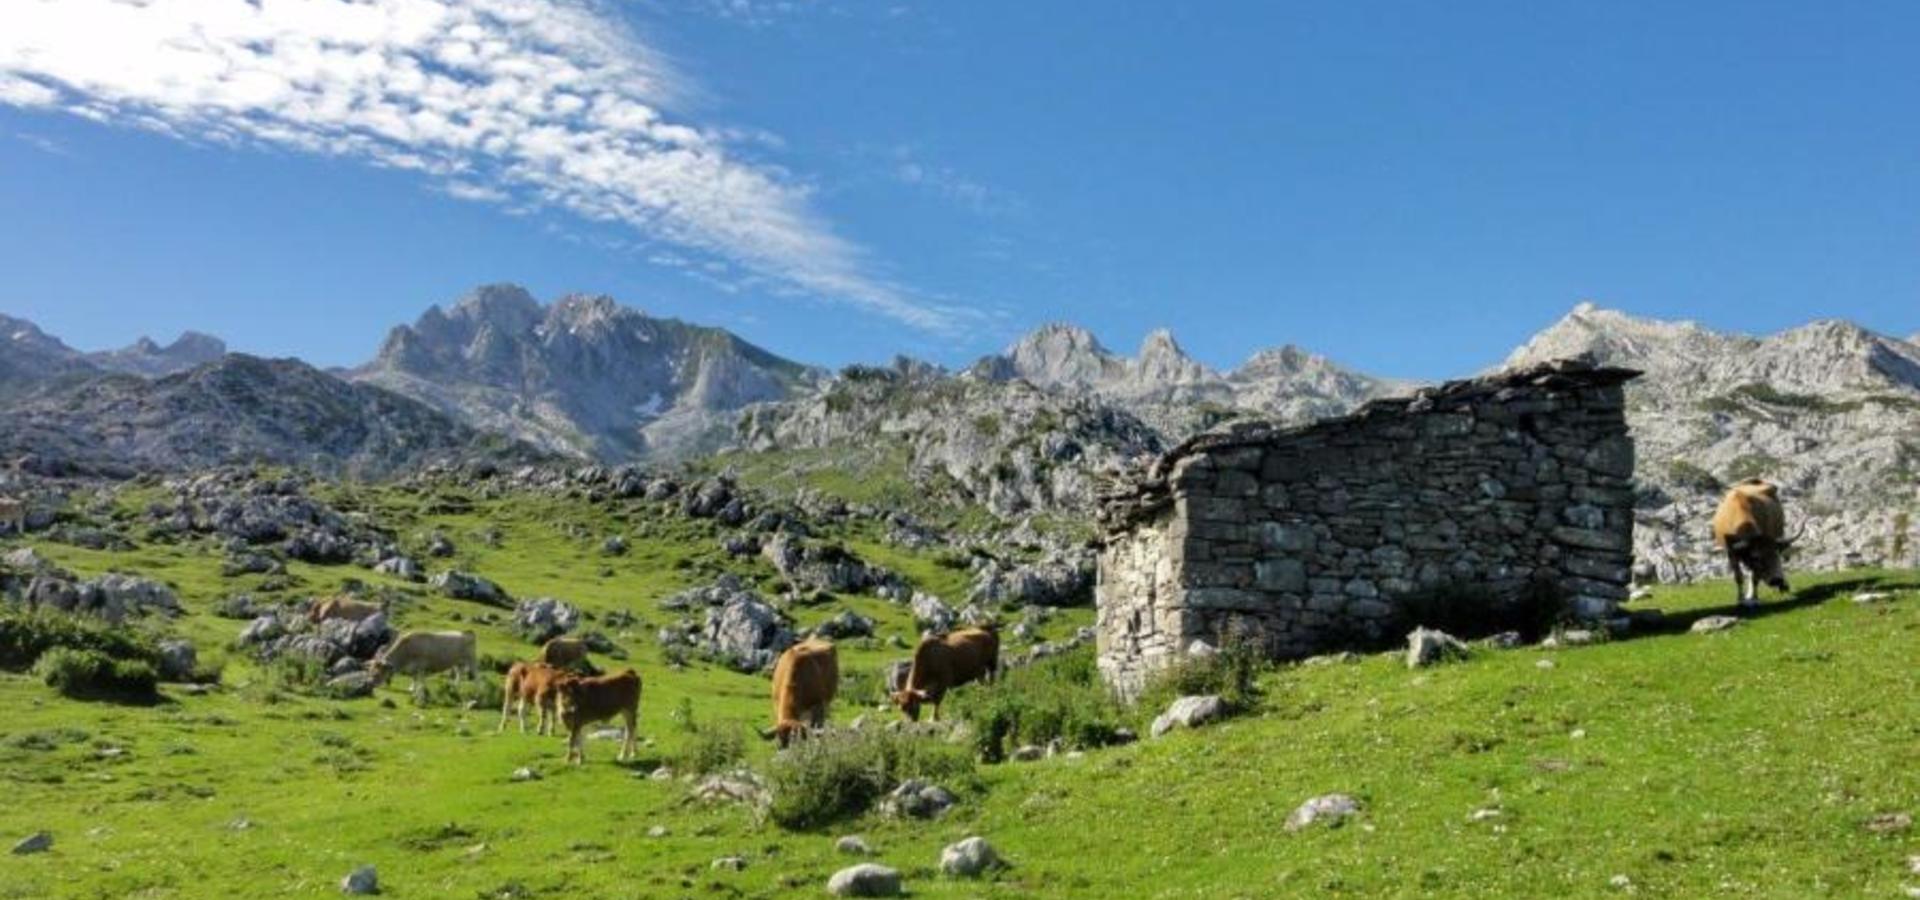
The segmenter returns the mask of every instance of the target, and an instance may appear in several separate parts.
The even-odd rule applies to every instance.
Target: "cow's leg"
[[[629,708],[624,715],[625,732],[620,759],[625,762],[637,757],[637,709]]]
[[[1730,550],[1728,556],[1728,561],[1736,589],[1736,605],[1745,605],[1746,591],[1741,564],[1738,557]]]
[[[500,720],[495,733],[503,733],[509,717],[511,707],[513,707],[516,699],[510,691],[503,694],[503,700]],[[524,704],[519,707],[520,715],[520,721],[521,733],[525,732]]]
[[[584,748],[583,731],[584,725],[571,729],[569,741],[568,761],[575,765],[584,765]]]

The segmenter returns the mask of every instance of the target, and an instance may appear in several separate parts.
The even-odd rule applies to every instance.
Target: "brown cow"
[[[1785,537],[1785,517],[1776,486],[1757,478],[1749,478],[1734,485],[1722,501],[1712,521],[1714,541],[1727,552],[1729,563],[1736,582],[1737,600],[1740,605],[1757,605],[1759,601],[1758,585],[1762,581],[1784,593],[1790,589],[1781,567],[1782,555],[1799,537]]]
[[[824,726],[838,686],[837,650],[831,642],[818,638],[810,638],[788,648],[778,659],[773,670],[772,691],[775,724],[772,731],[763,735],[774,739],[779,747],[786,748],[795,737]]]
[[[516,703],[521,734],[527,733],[525,710],[529,701],[533,702],[537,711],[536,734],[544,735],[552,733],[557,699],[557,682],[565,673],[558,669],[540,662],[515,662],[507,672],[503,686],[504,695],[498,732],[504,732],[510,709]]]
[[[316,602],[309,608],[306,616],[309,622],[315,624],[334,619],[361,621],[382,612],[384,608],[382,604],[358,600],[345,595],[340,595]]]
[[[990,681],[999,669],[999,641],[994,628],[989,626],[959,630],[946,635],[930,635],[923,637],[915,651],[905,687],[893,695],[892,700],[910,720],[918,721],[921,704],[929,702],[933,707],[933,719],[938,722],[940,705],[947,691],[975,680]]]
[[[556,637],[544,644],[539,657],[539,661],[556,668],[571,669],[587,661],[589,649],[585,641],[579,638]]]
[[[629,668],[620,674],[600,676],[561,675],[555,683],[559,721],[569,733],[567,760],[577,765],[584,764],[584,730],[587,725],[620,715],[623,719],[624,735],[618,759],[624,762],[637,754],[637,719],[642,690],[642,680],[636,670]]]
[[[25,534],[26,504],[20,500],[12,498],[0,497],[0,530],[4,530],[19,534]]]

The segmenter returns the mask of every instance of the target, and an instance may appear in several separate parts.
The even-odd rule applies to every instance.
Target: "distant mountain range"
[[[1235,369],[1219,372],[1189,357],[1166,330],[1150,333],[1135,356],[1116,354],[1079,326],[1050,324],[956,372],[910,359],[831,372],[776,356],[726,331],[648,315],[603,296],[573,295],[544,305],[519,286],[491,284],[393,329],[368,364],[329,374],[297,361],[230,355],[220,340],[190,332],[166,347],[147,340],[111,352],[78,352],[23,319],[0,318],[0,452],[109,472],[257,459],[374,474],[442,458],[676,460],[730,446],[749,453],[845,449],[847,465],[903,464],[928,491],[982,504],[1003,515],[1085,511],[1093,473],[1240,416],[1307,422],[1413,386],[1366,375],[1292,345],[1259,352]],[[1644,319],[1583,304],[1510,354],[1508,366],[1577,354],[1647,372],[1629,387],[1630,418],[1638,438],[1642,559],[1666,577],[1690,577],[1719,567],[1702,525],[1724,484],[1752,474],[1781,481],[1810,533],[1809,558],[1821,564],[1911,554],[1916,540],[1895,536],[1920,498],[1920,345],[1831,320],[1764,337],[1724,334],[1690,323]]]
[[[64,376],[110,373],[132,374],[153,377],[171,374],[220,359],[228,350],[220,339],[192,331],[185,332],[171,344],[163,347],[145,336],[124,349],[89,353],[78,351],[40,329],[36,324],[22,319],[0,315],[0,394]]]

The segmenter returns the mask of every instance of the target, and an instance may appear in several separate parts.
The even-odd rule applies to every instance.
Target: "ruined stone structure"
[[[1203,640],[1212,646],[1233,632],[1255,640],[1277,659],[1397,639],[1436,595],[1486,607],[1490,619],[1544,595],[1583,618],[1607,618],[1627,596],[1631,564],[1634,454],[1624,415],[1622,384],[1639,373],[1566,360],[1421,390],[1409,397],[1373,401],[1349,416],[1290,428],[1254,423],[1195,437],[1102,497],[1101,517],[1106,533],[1096,589],[1099,666],[1108,682],[1123,693],[1135,692],[1149,674]]]

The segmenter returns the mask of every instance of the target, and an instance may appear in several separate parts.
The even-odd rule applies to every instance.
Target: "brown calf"
[[[999,644],[997,635],[991,627],[962,629],[943,636],[931,635],[923,637],[914,654],[905,687],[893,695],[893,701],[910,720],[918,721],[921,704],[926,703],[933,705],[933,720],[938,721],[940,704],[948,690],[976,680],[990,680],[999,669]]]
[[[507,672],[503,686],[504,695],[498,732],[504,732],[511,707],[516,703],[520,732],[524,735],[527,731],[525,709],[530,700],[537,709],[536,734],[545,735],[552,733],[555,715],[557,681],[565,674],[560,670],[540,662],[515,662]]]
[[[556,682],[557,704],[560,723],[569,732],[567,760],[576,765],[584,764],[584,730],[587,725],[620,715],[624,722],[624,736],[618,759],[624,761],[637,754],[637,719],[642,687],[640,675],[630,667],[620,674],[590,677],[563,675]]]

